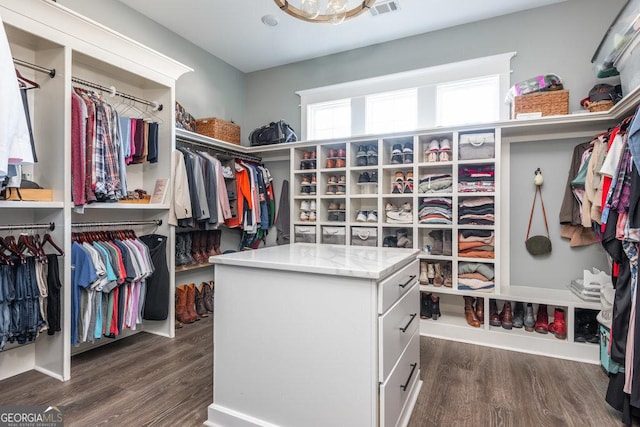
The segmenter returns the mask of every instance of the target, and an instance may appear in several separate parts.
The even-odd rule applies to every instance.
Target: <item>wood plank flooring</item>
[[[199,426],[207,419],[207,407],[212,401],[212,316],[178,330],[173,340],[142,333],[76,356],[72,360],[71,380],[63,383],[34,371],[22,374],[0,382],[0,405],[61,405],[65,407],[65,426]],[[482,427],[486,426],[549,427],[572,426],[621,426],[620,415],[603,401],[608,379],[598,366],[422,337],[421,342],[421,372],[424,383],[410,422],[410,427],[453,426]]]

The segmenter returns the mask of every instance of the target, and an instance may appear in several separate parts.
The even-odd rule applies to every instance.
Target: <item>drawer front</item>
[[[379,282],[378,311],[380,315],[388,309],[417,282],[417,278],[419,273],[419,260],[416,259],[400,270],[389,277]]]
[[[390,374],[398,359],[407,346],[414,333],[419,327],[420,319],[419,315],[420,303],[419,286],[416,282],[384,315],[379,317],[379,353],[380,357],[379,370],[379,381],[384,382]]]
[[[412,391],[419,379],[420,371],[420,360],[419,352],[420,336],[417,330],[411,339],[409,345],[402,355],[398,363],[385,383],[380,386],[380,425],[386,427],[395,427],[404,411]]]

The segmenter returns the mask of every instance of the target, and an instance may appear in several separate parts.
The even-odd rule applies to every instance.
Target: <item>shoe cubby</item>
[[[360,169],[354,171],[350,171],[350,177],[349,181],[350,183],[349,190],[351,195],[364,195],[377,198],[379,189],[378,180],[378,172],[377,168],[373,169],[372,168],[364,170]]]
[[[314,197],[317,193],[317,176],[316,172],[296,172],[294,175],[293,185],[294,187],[294,193],[295,197]]]
[[[397,227],[384,226],[382,229],[382,246],[385,247],[410,248],[414,248],[414,241],[413,228],[409,227],[395,226]]]
[[[418,247],[421,251],[420,258],[441,259],[452,259],[453,251],[453,242],[452,238],[453,234],[453,229],[433,228],[424,228],[422,227],[418,229]]]
[[[423,328],[429,330],[438,329],[442,327],[452,327],[463,328],[467,330],[474,329],[479,329],[479,326],[473,327],[467,323],[465,316],[463,296],[440,292],[440,288],[426,289],[421,284],[421,323]],[[432,317],[434,312],[437,312],[437,318]]]
[[[420,257],[419,281],[420,285],[430,286],[436,288],[443,287],[452,288],[453,284],[453,262],[450,260],[444,260],[437,258],[433,258],[427,255]]]
[[[460,132],[458,136],[458,161],[473,161],[491,159],[495,159],[495,132],[491,129],[489,130],[480,130],[469,132]]]
[[[495,164],[483,162],[479,163],[460,164],[458,166],[458,193],[491,193],[495,192]]]
[[[444,134],[426,135],[422,135],[418,136],[417,151],[417,162],[423,164],[427,164],[430,166],[441,166],[446,164],[451,165],[453,159],[455,147],[453,133],[442,133]]]
[[[343,223],[347,221],[346,212],[347,212],[346,205],[346,201],[344,197],[342,198],[325,198],[321,200],[321,216],[320,220],[326,222],[337,223],[335,222]]]
[[[453,197],[433,195],[428,197],[420,197],[418,200],[418,220],[419,224],[432,225],[452,225],[453,211]]]
[[[378,199],[366,198],[352,198],[350,200],[350,216],[349,220],[352,222],[363,223],[371,223],[375,224],[379,222]]]
[[[346,194],[347,184],[347,176],[344,170],[326,171],[321,173],[320,188],[320,194],[328,196],[343,196]]]
[[[378,140],[371,140],[369,141],[359,141],[350,144],[350,167],[352,168],[377,167],[379,163],[379,155]]]
[[[411,227],[415,221],[414,216],[413,198],[405,195],[399,197],[387,196],[382,199],[384,212],[384,217],[381,221],[386,224],[393,225],[397,224],[400,225],[404,224],[405,225]]]
[[[487,313],[485,312],[490,331],[510,333],[516,335],[522,335],[532,338],[567,341],[569,321],[567,317],[568,310],[567,306],[553,306],[528,302],[496,299],[490,299]]]
[[[414,161],[414,140],[413,136],[406,136],[408,137],[385,138],[382,142],[382,152],[383,165],[413,165]]]
[[[292,163],[297,170],[305,170],[303,171],[316,170],[317,168],[317,151],[315,147],[307,147],[305,148],[295,149],[294,151]]]
[[[454,180],[452,166],[450,165],[443,165],[433,164],[435,165],[421,166],[418,169],[418,175],[417,180],[414,176],[414,181],[415,191],[419,194],[426,194],[451,195],[454,191]]]
[[[580,308],[574,308],[574,314],[572,323],[573,325],[573,341],[579,343],[583,343],[599,345],[600,324],[598,321],[598,316],[599,310]]]
[[[414,193],[415,185],[413,166],[409,165],[398,165],[400,166],[386,167],[383,169],[382,192],[385,195],[399,195],[406,194],[410,195]]]
[[[298,221],[303,223],[310,222],[315,222],[317,219],[317,203],[315,199],[305,199],[296,201],[296,209]]]
[[[321,150],[320,167],[324,169],[340,170],[342,171],[346,170],[347,162],[346,143],[340,143],[338,144],[331,144],[322,146]]]

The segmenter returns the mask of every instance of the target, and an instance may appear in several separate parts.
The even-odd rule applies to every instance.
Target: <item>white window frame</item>
[[[453,89],[460,88],[464,89],[468,92],[472,86],[478,87],[483,84],[487,86],[491,85],[493,90],[499,89],[500,81],[500,76],[496,74],[492,75],[468,79],[443,83],[436,86],[436,126],[450,126],[483,123],[480,121],[469,121],[465,114],[465,120],[455,120],[445,121],[445,99],[450,95],[445,92],[449,88]],[[483,106],[487,108],[492,107],[498,117],[491,118],[498,121],[500,112],[500,104],[503,98],[491,100],[485,100]],[[474,100],[467,95],[467,99],[461,101],[457,104],[457,108],[463,109],[468,108],[472,109],[477,107],[472,104]],[[486,102],[492,101],[494,104],[490,106]]]
[[[365,96],[365,133],[386,133],[406,131],[412,130],[416,127],[418,118],[418,92],[417,88],[410,88],[397,91],[392,91],[373,94]],[[408,120],[412,125],[408,127],[398,128],[397,124],[391,129],[387,129],[380,131],[375,131],[377,118],[372,117],[371,112],[377,101],[389,100],[396,101],[401,97],[403,97],[411,102],[415,115]]]
[[[435,127],[436,117],[434,102],[437,84],[498,74],[500,81],[500,120],[508,120],[510,115],[509,105],[501,101],[505,99],[510,86],[511,60],[516,54],[515,51],[496,55],[472,59],[403,72],[310,89],[301,90],[296,92],[300,97],[301,115],[301,140],[307,140],[307,106],[311,104],[347,98],[352,98],[352,136],[365,135],[365,104],[364,97],[370,94],[412,88],[418,88],[418,119],[417,128],[422,129]]]
[[[345,99],[342,99],[319,103],[315,103],[309,106],[307,111],[315,109],[319,110],[324,109],[328,109],[331,107],[335,107],[339,106],[343,107],[348,104],[349,108],[349,122],[351,122],[351,101],[350,97]],[[307,119],[305,132],[313,133],[316,127],[314,122],[315,116],[314,114],[307,114]],[[351,136],[351,128],[349,131],[344,134],[337,134],[332,136],[332,138],[349,137]]]

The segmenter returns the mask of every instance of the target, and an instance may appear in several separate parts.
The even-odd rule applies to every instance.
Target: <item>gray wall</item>
[[[518,54],[512,61],[512,83],[552,71],[564,79],[566,88],[570,90],[570,110],[578,110],[580,101],[597,81],[590,60],[602,37],[625,1],[621,0],[570,0],[563,3],[456,27],[279,67],[246,74],[247,108],[245,122],[248,130],[281,118],[287,120],[297,131],[301,130],[299,100],[296,91],[437,65],[512,51]]]
[[[73,10],[193,68],[195,71],[182,76],[176,83],[176,98],[195,118],[216,117],[234,121],[244,129],[243,122],[245,115],[245,75],[240,71],[136,11],[118,1],[110,0],[57,0],[60,4]]]

